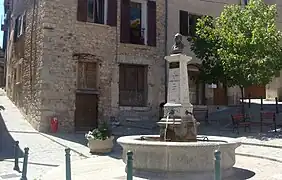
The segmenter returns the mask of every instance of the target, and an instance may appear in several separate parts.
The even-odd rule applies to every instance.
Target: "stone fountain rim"
[[[215,136],[204,136],[209,138],[212,140],[225,141],[223,142],[210,142],[206,141],[190,142],[166,142],[154,141],[138,140],[142,137],[161,137],[158,135],[133,135],[129,136],[123,136],[117,139],[117,143],[121,145],[125,145],[129,144],[131,145],[154,146],[162,146],[181,147],[192,147],[219,146],[228,146],[233,145],[237,146],[237,147],[241,145],[241,143],[238,139],[229,137]],[[202,136],[204,135],[199,135],[196,137],[204,137]]]

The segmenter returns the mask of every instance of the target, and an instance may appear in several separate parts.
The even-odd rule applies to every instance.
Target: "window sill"
[[[120,105],[119,108],[121,110],[131,110],[142,111],[146,111],[150,110],[150,107],[144,106],[132,106]]]
[[[124,43],[120,43],[126,47],[131,47],[132,48],[133,47],[134,48],[146,50],[149,50],[153,48],[156,48],[156,46],[151,46],[142,44],[138,44]]]
[[[98,26],[108,28],[112,27],[112,26],[105,24],[94,23],[88,22],[76,21],[79,23],[77,24],[89,25],[94,26]]]
[[[76,93],[85,94],[94,94],[99,95],[99,91],[95,89],[78,89],[77,88]]]

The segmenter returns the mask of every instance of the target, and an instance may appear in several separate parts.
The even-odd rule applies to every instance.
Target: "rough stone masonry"
[[[50,117],[57,116],[59,120],[59,127],[60,131],[74,131],[75,124],[76,96],[79,72],[78,67],[78,61],[90,62],[96,62],[98,65],[98,86],[97,91],[98,97],[98,121],[107,120],[112,116],[118,119],[123,120],[138,113],[138,116],[152,120],[158,113],[159,104],[165,101],[165,81],[164,40],[165,5],[163,0],[156,0],[156,47],[150,46],[124,43],[120,43],[121,13],[121,0],[117,0],[117,25],[113,26],[77,21],[77,14],[78,0],[38,0],[34,5],[32,0],[26,0],[14,4],[14,9],[12,13],[13,21],[20,14],[25,13],[25,31],[18,41],[14,42],[13,37],[14,30],[11,31],[10,38],[8,45],[8,75],[7,94],[21,109],[26,114],[27,118],[36,129],[42,131],[48,131]],[[119,63],[146,65],[148,66],[147,79],[147,100],[145,107],[135,107],[129,106],[123,107],[119,105]],[[22,47],[24,54],[20,56],[15,55]],[[23,45],[17,48],[21,42]]]

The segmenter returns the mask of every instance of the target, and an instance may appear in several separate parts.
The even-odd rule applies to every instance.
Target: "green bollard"
[[[24,149],[24,158],[23,162],[22,175],[20,179],[21,180],[27,180],[27,172],[28,158],[29,148],[27,147],[25,148]]]
[[[66,148],[65,151],[65,156],[66,170],[66,180],[71,180],[71,165],[70,154],[70,150],[71,152],[70,148]]]
[[[18,171],[20,171],[19,164],[19,141],[16,141],[14,145],[14,166],[13,170],[20,172]]]
[[[133,153],[132,151],[128,151],[127,154],[127,180],[133,180]]]
[[[214,153],[215,159],[214,163],[215,162],[214,180],[221,180],[221,167],[220,163],[221,159],[221,152],[218,150],[217,149]]]

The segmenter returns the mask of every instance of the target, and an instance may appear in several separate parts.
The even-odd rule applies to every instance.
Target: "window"
[[[78,65],[78,74],[77,87],[78,89],[82,89],[97,90],[97,63],[95,62],[80,62],[79,60]]]
[[[78,1],[77,12],[77,20],[83,22],[88,22],[102,24],[107,24],[111,26],[116,26],[117,20],[117,0],[76,0]]]
[[[144,0],[122,0],[121,3],[121,33],[120,41],[123,43],[139,44],[143,45],[156,46],[156,2],[154,1],[148,0],[150,1]]]
[[[24,32],[25,28],[25,16],[24,14],[19,16],[18,16],[15,21],[15,32],[14,30],[15,35],[15,39],[16,41],[18,37],[19,38]]]
[[[180,34],[182,34],[184,36],[189,36],[194,37],[196,34],[196,28],[197,20],[202,17],[199,15],[189,14],[188,12],[184,11],[181,10],[179,13],[179,18],[180,30]]]
[[[88,0],[87,5],[87,21],[89,22],[102,24],[106,24],[107,20],[107,4],[107,0]]]
[[[123,106],[145,106],[146,104],[147,92],[147,66],[139,65],[120,64],[119,73],[119,104]]]
[[[15,81],[17,81],[14,83],[18,84],[22,82],[22,74],[23,76],[22,71],[22,65],[20,64],[19,63],[16,69],[16,77]]]
[[[248,4],[248,0],[242,0],[244,1],[244,5],[247,5]]]
[[[130,42],[134,44],[144,44],[145,42],[144,35],[146,27],[145,28],[146,24],[143,23],[142,14],[143,11],[144,13],[144,9],[142,10],[142,3],[130,2]]]

